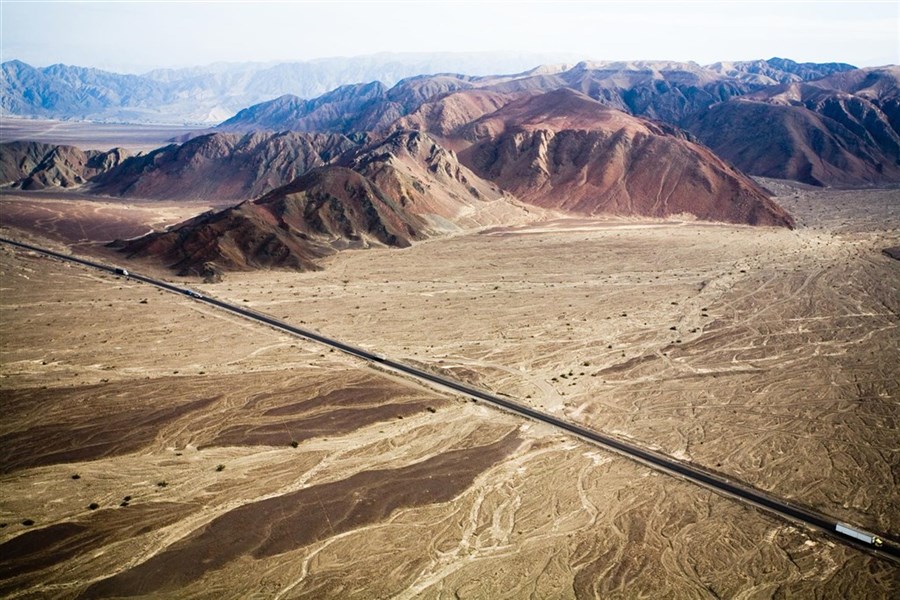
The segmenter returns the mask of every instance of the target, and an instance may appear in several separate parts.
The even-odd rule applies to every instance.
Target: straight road
[[[844,543],[894,562],[900,562],[900,543],[779,498],[746,484],[696,466],[582,426],[452,379],[444,377],[290,324],[265,314],[203,295],[193,290],[118,268],[0,237],[0,242],[146,283],[194,299],[291,334],[329,346],[351,355],[426,382],[464,395],[473,399],[486,401],[509,412],[550,425],[582,439],[657,470],[700,485],[722,495],[734,498],[791,521],[812,527]]]

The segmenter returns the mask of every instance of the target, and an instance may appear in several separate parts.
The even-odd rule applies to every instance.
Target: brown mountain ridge
[[[862,69],[834,75],[818,81],[779,85],[716,105],[689,118],[683,125],[718,154],[746,172],[754,175],[793,180],[820,186],[860,186],[900,182],[900,67]]]
[[[133,240],[115,242],[115,246],[130,257],[156,257],[181,274],[199,274],[210,269],[241,270],[260,268],[318,269],[318,260],[339,250],[377,245],[404,247],[426,237],[474,227],[520,222],[533,212],[492,183],[484,181],[458,162],[454,153],[447,151],[424,133],[401,131],[341,157],[339,163],[314,168],[290,183],[258,198],[218,212],[208,212],[169,229]]]
[[[131,258],[151,257],[159,259],[181,274],[200,274],[208,262],[226,270],[245,270],[276,267],[303,270],[318,270],[317,260],[344,248],[368,246],[372,243],[404,248],[425,229],[424,221],[401,210],[392,199],[365,177],[345,167],[327,166],[312,170],[294,181],[256,200],[244,202],[221,211],[205,213],[163,232],[155,233],[127,242],[115,242],[120,250]]]
[[[644,120],[610,108],[574,90],[563,89],[520,99],[459,129],[457,136],[470,145],[460,151],[460,159],[479,175],[496,183],[525,201],[544,207],[582,214],[611,214],[659,217],[688,214],[700,219],[759,225],[794,226],[791,217],[769,199],[766,193],[751,180],[722,161],[706,148],[688,140],[684,134],[673,127]]]
[[[461,148],[459,154],[445,148],[426,132],[401,130],[339,156],[333,165],[315,168],[288,185],[224,211],[202,215],[169,230],[118,245],[131,257],[157,256],[181,273],[200,273],[209,262],[224,270],[278,267],[304,270],[317,268],[318,260],[340,249],[365,247],[374,244],[401,247],[426,237],[468,228],[511,223],[527,219],[530,212],[548,209],[586,215],[611,214],[662,217],[688,214],[707,220],[792,227],[794,221],[755,184],[671,126],[649,122],[605,106],[571,89],[524,96],[462,127],[446,139]],[[479,91],[453,93],[454,99]]]
[[[356,147],[362,138],[351,139],[339,134],[281,133],[256,132],[246,134],[218,133],[203,135],[179,145],[173,144],[141,156],[134,157],[94,178],[90,187],[94,193],[116,196],[158,199],[204,199],[219,203],[230,200],[238,201],[257,197],[289,183],[311,169],[325,165],[338,155]]]
[[[0,144],[0,185],[6,185],[25,190],[37,190],[56,187],[71,188],[80,186],[99,175],[116,167],[129,157],[129,152],[118,147],[108,151],[84,150],[70,145],[54,145],[29,141],[16,141]]]

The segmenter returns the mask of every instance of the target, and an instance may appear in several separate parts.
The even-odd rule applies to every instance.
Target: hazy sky
[[[351,56],[381,52],[494,51],[575,54],[589,60],[656,59],[693,60],[702,63],[781,56],[800,61],[841,61],[863,66],[900,63],[900,0],[823,2],[724,2],[603,2],[597,1],[515,2],[487,1],[251,2],[200,1],[190,2],[56,2],[1,0],[0,51],[2,60],[19,59],[38,67],[60,62],[137,73],[154,67],[203,65],[214,62],[297,60],[334,56]]]

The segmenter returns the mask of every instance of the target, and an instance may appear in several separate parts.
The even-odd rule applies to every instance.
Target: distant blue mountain
[[[180,69],[160,69],[140,75],[120,74],[96,69],[58,64],[38,69],[16,59],[0,64],[0,114],[29,117],[117,122],[210,124],[224,121],[244,108],[288,94],[304,99],[312,99],[347,84],[378,82],[389,88],[403,79],[425,74],[462,73],[471,76],[520,73],[542,64],[576,64],[575,57],[565,55],[461,53],[433,54],[381,54],[349,58],[331,58],[305,62],[220,64]],[[701,67],[693,63],[667,63],[684,66],[685,71],[703,71],[703,77],[740,83],[738,94],[746,92],[744,88],[820,78],[836,72],[853,69],[852,65],[800,63],[774,57],[768,60],[722,63]],[[614,69],[635,63],[592,63],[606,65]]]
[[[349,58],[331,58],[305,62],[220,64],[180,69],[159,69],[140,75],[121,74],[89,68],[61,65],[37,68],[15,59],[0,64],[0,113],[26,117],[123,122],[138,122],[208,124],[221,122],[245,107],[287,94],[309,99],[314,98],[343,85],[376,81],[390,87],[400,80],[414,75],[454,72],[476,75],[520,72],[548,62],[575,62],[571,56],[538,54],[439,53],[435,54],[381,54]]]

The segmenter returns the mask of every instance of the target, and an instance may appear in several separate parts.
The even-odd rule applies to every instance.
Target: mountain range
[[[303,131],[339,130],[343,132],[374,129],[386,126],[441,93],[475,88],[510,94],[567,88],[579,91],[607,105],[629,113],[677,124],[688,115],[716,103],[773,85],[803,81],[854,69],[850,64],[801,64],[783,59],[771,59],[771,63],[760,61],[703,67],[697,64],[661,61],[613,62],[581,62],[570,68],[563,66],[544,66],[513,75],[468,76],[449,74],[408,78],[389,88],[379,82],[344,86],[307,102],[291,93],[245,109],[219,126],[226,129],[250,130],[262,127],[287,128]]]
[[[335,57],[302,62],[264,63],[220,63],[199,67],[154,70],[140,75],[115,73],[98,69],[59,64],[36,68],[16,59],[0,64],[0,115],[107,122],[185,124],[212,125],[231,117],[242,108],[287,94],[313,98],[346,84],[375,81],[391,86],[402,79],[416,75],[449,72],[463,72],[475,75],[520,72],[542,63],[574,63],[574,57],[563,54],[479,53],[383,53],[349,58]]]
[[[793,219],[744,173],[793,179],[817,185],[857,186],[900,182],[900,67],[857,69],[847,64],[802,64],[782,59],[707,65],[669,62],[579,63],[574,66],[546,66],[512,75],[415,75],[389,86],[379,81],[343,85],[310,99],[288,94],[247,107],[211,130],[135,157],[119,149],[95,151],[27,142],[0,145],[0,184],[34,190],[47,186],[78,187],[100,195],[155,199],[201,199],[228,208],[204,214],[164,231],[115,245],[131,257],[152,257],[185,274],[266,267],[315,269],[323,257],[345,248],[381,245],[401,247],[429,237],[477,227],[524,222],[538,215],[608,215],[692,218],[743,224],[793,227]]]
[[[703,67],[694,63],[654,62],[632,62],[580,63],[572,69],[565,66],[575,64],[571,56],[461,53],[428,54],[384,54],[350,58],[332,58],[306,62],[221,64],[180,69],[159,69],[140,75],[115,73],[92,68],[59,64],[38,68],[14,59],[0,64],[0,114],[40,118],[142,123],[215,124],[232,116],[245,107],[289,95],[309,100],[348,84],[378,82],[388,88],[409,77],[447,73],[465,73],[484,82],[509,82],[510,90],[535,85],[543,89],[565,85],[596,98],[605,93],[607,101],[636,114],[666,118],[676,108],[644,107],[647,84],[657,91],[660,73],[666,86],[686,90],[701,90],[701,98],[687,100],[688,105],[714,98],[722,99],[768,85],[808,80],[851,69],[852,65],[801,63],[780,59],[713,64]],[[667,102],[676,104],[686,101],[676,92]],[[495,73],[519,73],[498,78]]]
[[[748,173],[769,177],[795,180],[815,185],[859,186],[875,183],[900,182],[900,66],[854,70],[807,82],[776,85],[714,106],[690,116],[682,125],[718,154]]]
[[[580,62],[570,67],[561,64],[538,67],[511,75],[420,74],[386,85],[409,69],[435,68],[455,55],[422,55],[417,60],[403,55],[362,60],[332,60],[274,65],[215,65],[209,68],[155,71],[139,76],[57,65],[38,70],[17,61],[4,62],[0,71],[0,110],[9,115],[90,118],[114,113],[117,118],[138,121],[157,113],[178,116],[177,104],[189,105],[192,111],[207,110],[209,103],[233,106],[252,97],[281,94],[238,110],[214,129],[225,132],[286,131],[339,134],[387,133],[402,119],[409,128],[422,127],[409,120],[423,117],[423,110],[446,110],[441,97],[458,92],[471,92],[454,102],[456,126],[480,115],[476,104],[487,101],[484,111],[533,93],[570,89],[623,112],[680,127],[741,170],[752,175],[792,179],[815,185],[855,186],[898,181],[900,171],[900,66],[860,69],[844,63],[798,63],[784,58],[706,64],[668,61]],[[306,99],[302,92],[322,89],[330,83],[371,73],[381,78],[362,83],[347,83]],[[227,116],[229,111],[216,109],[203,119]],[[302,94],[281,93],[288,89],[300,90]],[[448,132],[428,127],[437,136]]]
[[[308,102],[289,95],[246,108],[217,127],[224,131],[290,130],[346,133],[363,130],[381,132],[398,126],[427,129],[437,135],[446,135],[487,111],[532,94],[569,89],[629,115],[643,117],[682,129],[745,172],[754,175],[792,179],[815,185],[868,185],[900,181],[900,66],[859,69],[840,63],[820,65],[796,63],[782,59],[741,63],[717,63],[709,67],[673,62],[581,63],[569,69],[542,68],[518,75],[473,77],[446,75],[405,79],[391,88],[375,83],[345,86]]]
[[[318,268],[317,260],[343,249],[382,245],[405,248],[413,241],[466,228],[515,223],[527,215],[530,209],[495,185],[479,178],[458,162],[454,156],[421,132],[398,132],[385,139],[351,150],[330,165],[313,167],[299,177],[254,200],[246,201],[221,211],[205,213],[168,230],[120,243],[114,245],[130,256],[159,258],[181,274],[202,274],[212,263],[217,269],[234,270],[273,267],[307,270]],[[218,144],[221,133],[204,137],[204,143]]]

